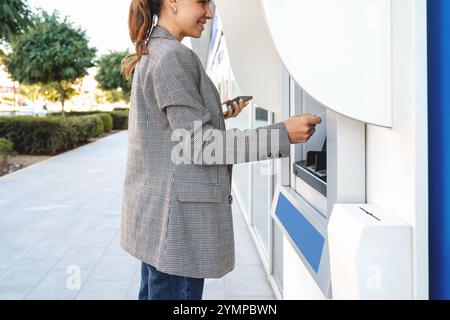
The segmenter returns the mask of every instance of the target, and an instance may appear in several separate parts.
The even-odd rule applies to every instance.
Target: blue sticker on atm
[[[324,247],[325,239],[321,234],[307,219],[281,192],[280,192],[275,213],[289,235],[315,272],[318,272],[320,264],[322,253]]]

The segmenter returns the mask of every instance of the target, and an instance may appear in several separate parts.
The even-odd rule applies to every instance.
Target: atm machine
[[[317,128],[315,134],[307,143],[291,146],[291,157],[278,162],[280,167],[270,215],[282,231],[286,245],[283,250],[284,299],[407,299],[428,297],[428,207],[426,173],[427,167],[427,39],[427,0],[215,0],[223,21],[233,73],[243,92],[251,92],[257,104],[267,107],[284,119],[291,115],[310,113],[321,116],[323,121]],[[254,76],[264,66],[264,78]]]
[[[290,174],[289,185],[279,185],[273,203],[272,216],[282,230],[312,278],[323,293],[323,298],[344,299],[412,299],[412,257],[411,226],[381,208],[366,203],[365,194],[365,126],[363,122],[346,117],[326,108],[294,84],[291,88],[294,92],[291,102],[294,106],[292,114],[308,113],[317,114],[322,117],[322,124],[317,127],[315,135],[305,144],[292,146],[291,159],[288,168]],[[298,104],[295,98],[298,94],[301,98]]]
[[[426,45],[426,1],[360,0],[282,0],[276,1],[262,0],[268,26],[279,55],[290,76],[289,104],[283,107],[285,115],[310,113],[322,116],[323,123],[317,127],[315,135],[305,144],[292,146],[290,163],[281,165],[282,174],[288,170],[289,179],[282,180],[277,189],[272,207],[272,215],[298,256],[302,266],[317,285],[325,299],[410,299],[414,297],[414,259],[415,251],[412,225],[395,214],[366,201],[367,126],[395,130],[393,119],[396,109],[396,95],[409,92],[407,86],[402,87],[402,71],[398,68],[400,56],[404,57],[404,63],[420,69],[426,66],[426,55],[422,56],[422,48],[408,51],[408,43],[401,40],[408,36],[418,44]],[[426,91],[426,81],[417,80],[421,91]]]

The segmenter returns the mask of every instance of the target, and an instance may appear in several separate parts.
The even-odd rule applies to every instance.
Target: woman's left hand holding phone
[[[229,110],[224,113],[224,117],[225,119],[234,118],[249,104],[249,101],[245,102],[241,99],[238,104],[235,102],[230,110]],[[228,99],[224,101],[223,100],[222,105],[229,103],[232,100]]]

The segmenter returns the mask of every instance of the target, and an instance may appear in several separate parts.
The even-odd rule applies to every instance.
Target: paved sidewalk
[[[0,178],[0,299],[136,299],[139,285],[140,263],[121,249],[119,245],[119,236],[122,192],[126,157],[127,131],[111,136]],[[236,269],[224,277],[216,280],[206,279],[204,299],[275,299],[239,209],[236,205],[233,209],[235,225],[236,255]]]

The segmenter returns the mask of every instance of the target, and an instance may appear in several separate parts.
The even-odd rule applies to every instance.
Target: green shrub
[[[109,132],[113,129],[114,130],[128,130],[128,109],[114,109],[114,111],[110,112],[97,111],[81,112],[66,112],[63,114],[67,117],[81,116],[90,115],[101,115],[106,114],[112,116],[112,123],[111,130],[109,128],[110,124],[109,120],[106,120],[106,117],[102,118],[104,125],[104,131]],[[60,116],[62,115],[61,111],[56,113],[51,113],[47,114],[51,117]]]
[[[98,115],[101,119],[103,123],[104,127],[104,132],[108,132],[112,131],[113,127],[113,120],[112,116],[108,113],[102,113]]]
[[[14,143],[11,141],[5,138],[0,138],[0,156],[13,156],[17,155],[17,152],[15,152],[14,147]]]
[[[18,153],[23,154],[52,154],[65,149],[64,140],[66,132],[65,128],[65,124],[63,120],[59,118],[39,118],[31,116],[19,116],[15,117],[0,117],[0,137],[4,137],[13,142]]]
[[[0,137],[3,137],[13,142],[16,150],[20,154],[55,154],[78,146],[86,142],[92,138],[98,137],[105,130],[101,115],[87,115],[89,116],[71,117],[54,116],[42,118],[29,116],[7,117],[0,117]]]
[[[14,151],[14,146],[13,142],[9,141],[9,140],[4,138],[0,138],[0,166],[6,166],[8,161],[8,156],[14,156],[18,154]]]
[[[80,118],[85,121],[82,122],[84,126],[86,126],[87,133],[89,138],[95,138],[101,135],[104,131],[104,125],[102,119],[99,115],[87,115],[85,116],[80,117]]]
[[[65,145],[71,148],[75,147],[81,144],[86,142],[90,139],[98,137],[103,132],[104,128],[103,123],[100,117],[95,115],[93,116],[69,117],[62,117],[66,124],[66,128]]]
[[[116,130],[127,130],[128,128],[128,111],[114,111],[110,113],[112,117],[113,121],[113,129]]]
[[[49,116],[63,116],[63,115],[67,117],[82,116],[88,115],[99,114],[103,112],[101,111],[82,111],[84,112],[78,111],[74,111],[70,112],[65,112],[64,114],[61,112],[53,112],[46,114]]]

